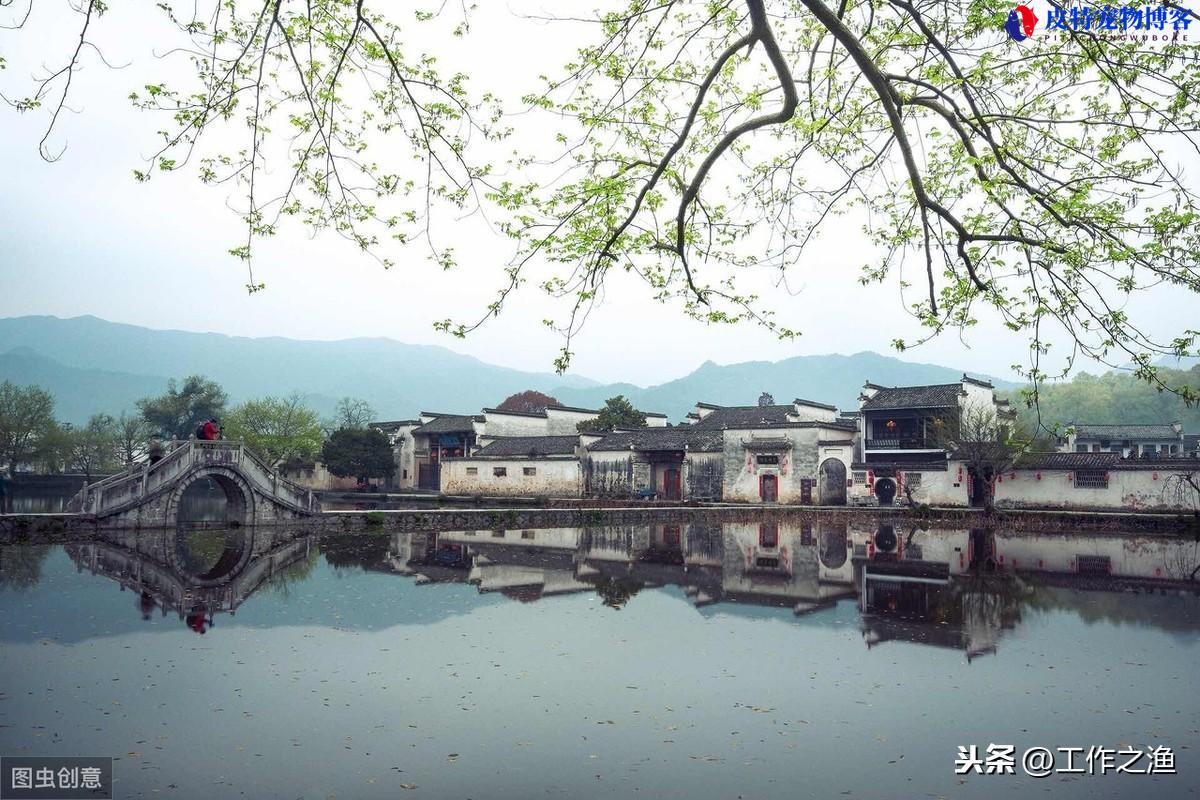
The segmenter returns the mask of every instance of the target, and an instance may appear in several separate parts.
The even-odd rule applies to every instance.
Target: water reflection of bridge
[[[311,536],[299,536],[280,530],[242,528],[228,531],[174,529],[149,532],[107,532],[102,538],[84,543],[66,545],[65,549],[78,568],[117,581],[123,589],[137,593],[139,608],[147,619],[157,607],[163,617],[172,612],[200,634],[211,627],[217,614],[234,614],[246,599],[282,569],[309,556],[312,546]]]
[[[897,640],[963,650],[969,659],[995,651],[1004,632],[1015,627],[1038,587],[1066,585],[1084,588],[1121,588],[1132,583],[1151,589],[1186,578],[1200,557],[1197,543],[1158,537],[1070,534],[1033,535],[990,531],[863,528],[836,522],[799,523],[779,522],[632,526],[397,534],[393,537],[385,568],[415,577],[420,583],[471,582],[482,592],[498,592],[526,603],[564,593],[598,592],[607,604],[620,607],[643,588],[678,586],[698,609],[718,605],[726,611],[758,606],[790,607],[796,615],[808,614],[851,598],[857,599],[864,641],[870,647]]]
[[[318,547],[331,566],[353,566],[407,576],[421,584],[464,583],[526,603],[574,593],[597,593],[605,604],[620,609],[645,588],[677,587],[701,613],[743,613],[777,606],[803,617],[851,599],[856,601],[863,638],[868,647],[903,641],[964,651],[970,659],[996,650],[1005,632],[1020,624],[1027,610],[1077,605],[1079,612],[1121,615],[1127,593],[1095,612],[1077,589],[1134,589],[1144,592],[1196,590],[1197,583],[1185,583],[1200,561],[1200,545],[1192,540],[1150,536],[1022,534],[981,530],[863,528],[836,522],[798,523],[776,522],[453,531],[341,537],[298,536],[281,530],[110,532],[98,540],[65,547],[79,567],[107,577],[136,593],[143,613],[175,613],[200,633],[212,624],[215,614],[232,613],[273,576],[292,574],[298,561],[313,564]]]

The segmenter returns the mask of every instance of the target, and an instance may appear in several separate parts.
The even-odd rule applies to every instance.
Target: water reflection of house
[[[822,533],[828,544],[821,549],[813,536],[811,524],[761,522],[725,525],[725,544],[720,601],[791,607],[795,613],[807,613],[833,605],[839,599],[853,596],[853,585],[841,569],[845,562],[845,551],[838,552],[839,531],[844,542],[845,526],[830,525]]]
[[[468,580],[479,587],[480,592],[499,592],[513,599],[529,602],[551,595],[595,590],[592,584],[577,578],[575,568],[582,530],[573,528],[551,529],[504,530],[447,532],[440,535],[440,541],[464,546],[470,555],[471,568]]]
[[[716,606],[731,612],[767,607],[789,608],[796,614],[818,613],[842,599],[857,598],[865,641],[870,646],[893,640],[958,649],[971,658],[995,651],[1003,635],[1020,622],[1023,607],[1036,600],[1041,583],[1103,588],[1120,579],[1159,581],[1184,578],[1200,565],[1200,544],[1167,538],[1106,535],[1027,535],[979,529],[928,529],[836,522],[762,519],[754,522],[634,524],[577,528],[449,531],[437,533],[395,534],[386,561],[390,570],[429,583],[470,581],[481,591],[527,602],[562,594],[597,593],[606,605],[621,607],[644,589],[677,585],[698,609]]]

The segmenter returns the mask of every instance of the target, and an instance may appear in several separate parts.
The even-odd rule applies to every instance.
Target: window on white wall
[[[867,479],[865,471],[857,471],[852,473],[852,479],[854,483],[859,484],[865,484]]]
[[[1075,473],[1075,484],[1076,488],[1089,489],[1103,489],[1108,487],[1108,473],[1102,470],[1082,470]]]
[[[916,472],[905,472],[903,475],[903,483],[913,489],[918,489],[921,485],[922,473]]]
[[[507,475],[507,471],[506,467],[493,467],[493,475],[496,477],[504,477]]]
[[[478,475],[478,467],[466,467],[466,474],[469,476],[474,476]]]
[[[526,476],[535,476],[537,471],[535,467],[523,467],[523,474]]]

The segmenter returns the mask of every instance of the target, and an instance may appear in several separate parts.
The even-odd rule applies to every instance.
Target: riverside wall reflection
[[[322,537],[281,530],[186,530],[109,534],[98,540],[64,546],[79,570],[110,578],[132,593],[136,610],[142,617],[175,615],[196,633],[205,634],[265,586],[300,582],[319,555],[335,566],[350,566],[410,579],[419,584],[465,583],[525,604],[579,592],[597,593],[605,604],[619,610],[647,588],[679,587],[698,612],[750,613],[753,609],[788,609],[797,617],[818,614],[841,601],[857,603],[864,644],[870,649],[894,640],[962,650],[969,659],[995,652],[1006,633],[1018,627],[1027,608],[1096,606],[1094,592],[1108,592],[1115,600],[1102,611],[1110,618],[1170,627],[1189,623],[1164,619],[1143,620],[1117,600],[1127,593],[1160,594],[1200,591],[1200,544],[1190,539],[1112,534],[1037,534],[1009,531],[879,526],[871,528],[835,523],[766,522],[496,530],[474,530]],[[1078,601],[1080,591],[1091,593],[1089,604]]]

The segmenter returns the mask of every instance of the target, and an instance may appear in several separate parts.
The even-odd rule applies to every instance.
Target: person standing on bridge
[[[216,419],[210,419],[201,425],[201,434],[200,438],[209,441],[214,441],[221,438],[221,433],[219,423]]]

